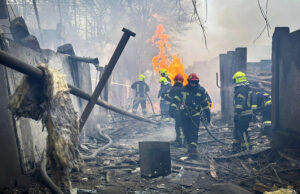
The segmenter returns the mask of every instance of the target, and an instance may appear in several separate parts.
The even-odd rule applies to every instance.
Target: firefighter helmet
[[[140,74],[138,77],[139,80],[144,81],[145,77],[143,74]]]
[[[232,78],[235,84],[236,82],[236,84],[246,82],[247,80],[245,73],[244,73],[240,71],[239,71],[235,73]]]
[[[181,74],[177,74],[174,79],[174,82],[183,82],[184,80],[183,76]]]
[[[166,74],[167,72],[167,70],[165,69],[161,69],[159,70],[160,74]]]
[[[188,77],[188,81],[199,81],[199,77],[195,74],[197,73],[191,73]]]

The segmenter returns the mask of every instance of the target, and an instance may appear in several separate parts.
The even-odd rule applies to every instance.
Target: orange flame
[[[164,21],[164,17],[161,16],[156,13],[155,13],[151,16],[153,17],[159,22],[163,22]]]
[[[159,52],[158,55],[154,56],[152,59],[153,67],[156,72],[159,72],[160,69],[166,69],[170,79],[171,79],[172,83],[174,83],[174,79],[177,74],[181,74],[184,78],[184,85],[186,85],[188,76],[184,71],[184,66],[181,61],[180,57],[177,56],[177,54],[173,54],[172,57],[172,61],[170,61],[171,56],[168,56],[167,51],[171,50],[171,45],[168,43],[169,35],[165,33],[164,25],[160,24],[157,27],[155,34],[152,38],[152,42],[153,42],[155,46],[159,48]]]

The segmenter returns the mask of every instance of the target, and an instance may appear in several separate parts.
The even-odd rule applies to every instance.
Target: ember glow
[[[180,73],[184,78],[184,85],[186,85],[188,76],[184,71],[184,65],[181,61],[180,57],[178,57],[175,53],[170,56],[168,53],[171,49],[171,46],[168,41],[169,39],[169,35],[165,33],[164,25],[160,24],[157,27],[155,34],[152,38],[152,42],[159,50],[159,51],[158,55],[154,56],[152,59],[153,67],[156,72],[159,72],[160,69],[166,69],[170,78],[173,84],[175,82],[173,81],[175,76]]]

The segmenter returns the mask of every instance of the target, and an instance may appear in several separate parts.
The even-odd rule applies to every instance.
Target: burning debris
[[[69,174],[70,169],[75,169],[79,170],[81,163],[79,152],[77,148],[79,144],[79,127],[78,116],[74,109],[71,101],[68,87],[63,75],[59,71],[49,68],[44,65],[39,65],[38,68],[43,71],[44,76],[42,80],[38,80],[30,77],[25,76],[13,95],[11,97],[9,105],[9,108],[16,117],[20,117],[31,118],[35,120],[41,120],[48,133],[47,142],[47,148],[45,151],[47,154],[47,160],[49,164],[54,182],[65,192],[69,192],[71,188],[71,184]]]
[[[158,55],[153,57],[152,61],[154,70],[158,72],[163,69],[165,69],[168,73],[169,78],[171,79],[172,83],[174,83],[174,79],[177,74],[181,74],[184,78],[184,85],[186,85],[188,76],[185,72],[184,70],[184,66],[181,61],[180,57],[177,56],[177,54],[172,54],[172,57],[169,56],[167,51],[171,50],[171,46],[169,42],[169,35],[165,33],[165,30],[163,24],[159,24],[157,27],[155,34],[152,38],[152,41],[154,45],[158,48],[159,48],[159,52]]]

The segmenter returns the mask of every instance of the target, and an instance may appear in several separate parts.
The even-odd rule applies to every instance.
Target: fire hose
[[[204,127],[209,135],[216,141],[219,143],[223,144],[224,145],[228,145],[228,143],[226,143],[216,138],[210,131],[207,125],[207,121],[201,116],[200,118],[202,123],[203,123]]]
[[[202,114],[200,114],[200,121],[203,123],[204,127],[209,135],[217,142],[222,144],[224,145],[228,145],[228,143],[226,143],[216,138],[210,131],[207,125],[207,123],[206,119],[204,119]],[[192,108],[185,105],[184,106],[184,107],[191,110]],[[194,121],[193,124],[195,125]]]
[[[40,171],[41,174],[43,179],[53,192],[57,194],[63,194],[63,193],[59,187],[54,183],[48,175],[46,171],[47,159],[45,156],[45,151],[43,151],[41,160]]]
[[[95,158],[97,155],[97,154],[111,146],[113,142],[109,135],[108,135],[102,132],[105,130],[110,129],[108,128],[104,128],[99,130],[99,135],[103,137],[109,141],[107,144],[102,147],[101,147],[96,150],[90,155],[87,156],[85,155],[80,156],[85,160],[87,160]]]
[[[153,113],[154,115],[155,113],[154,109],[153,104],[147,92],[146,95],[150,103]]]

